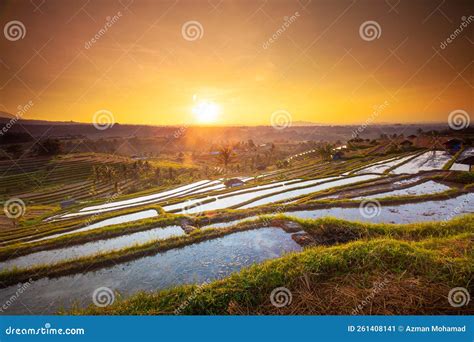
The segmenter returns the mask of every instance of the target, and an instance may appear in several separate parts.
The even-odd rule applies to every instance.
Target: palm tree
[[[326,161],[331,160],[332,155],[333,151],[333,147],[331,144],[327,143],[322,143],[324,144],[320,144],[316,149],[317,154],[320,156],[322,160]]]
[[[235,155],[232,149],[229,145],[222,145],[218,150],[219,154],[217,156],[218,161],[222,164],[226,170],[228,166],[233,160]]]

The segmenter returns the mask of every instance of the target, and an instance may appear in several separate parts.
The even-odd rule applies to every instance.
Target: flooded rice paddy
[[[202,283],[224,277],[247,266],[280,256],[286,252],[298,251],[302,248],[291,238],[291,234],[284,232],[281,228],[269,227],[230,234],[223,237],[206,241],[175,249],[96,271],[50,279],[44,278],[32,282],[21,296],[21,301],[16,301],[2,314],[53,314],[61,307],[68,308],[75,302],[81,306],[92,304],[92,294],[98,287],[107,287],[114,291],[119,291],[123,296],[128,296],[141,290],[152,291],[168,288],[182,284]],[[0,290],[0,302],[5,302],[18,290],[19,284]]]

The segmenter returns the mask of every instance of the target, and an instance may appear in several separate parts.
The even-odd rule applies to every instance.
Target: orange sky
[[[115,121],[122,123],[157,124],[200,124],[195,108],[203,103],[211,103],[220,109],[212,124],[269,125],[272,112],[286,110],[293,120],[333,124],[372,122],[399,122],[446,121],[448,114],[457,108],[473,113],[473,20],[444,50],[439,47],[473,11],[472,1],[449,1],[439,7],[436,2],[403,0],[394,7],[383,1],[221,1],[188,1],[114,0],[95,2],[50,0],[43,3],[26,1],[2,1],[0,5],[0,23],[3,27],[12,20],[20,20],[26,31],[24,38],[13,42],[0,35],[0,111],[16,113],[18,107],[32,101],[33,105],[23,118],[91,122],[95,112],[104,108],[113,113]],[[381,29],[379,38],[368,42],[360,37],[359,28],[365,21],[376,21]],[[202,36],[195,40],[186,40],[181,29],[187,21],[197,21],[203,27]],[[96,42],[85,46],[115,14],[118,18]],[[373,107],[388,104],[375,115]],[[282,30],[285,20],[290,24]],[[275,34],[275,42],[268,41]]]

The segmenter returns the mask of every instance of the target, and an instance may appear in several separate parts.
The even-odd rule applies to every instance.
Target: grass
[[[179,307],[181,314],[200,315],[245,314],[349,314],[366,298],[366,294],[373,288],[375,279],[384,279],[385,287],[370,306],[370,314],[425,313],[456,313],[460,310],[449,306],[446,299],[441,302],[438,296],[452,287],[459,286],[472,287],[474,234],[468,233],[444,239],[432,239],[422,242],[401,241],[387,238],[353,242],[338,246],[309,248],[300,253],[294,253],[245,269],[222,280],[215,281],[199,288],[195,286],[182,286],[159,292],[139,293],[127,299],[120,299],[111,306],[105,308],[89,307],[85,309],[74,309],[69,313],[90,315],[101,314],[140,315],[171,314]],[[293,294],[293,303],[287,307],[277,309],[270,304],[270,294],[276,287],[287,287]],[[466,252],[460,254],[456,247],[460,241],[465,244]],[[415,297],[416,303],[410,303]]]
[[[323,181],[319,183],[311,184],[293,188],[289,190],[288,189],[272,193],[259,196],[248,200],[230,208],[238,208],[257,201],[265,198],[270,197],[284,193],[291,192],[299,190],[313,187],[333,182],[338,181],[338,179],[334,179]],[[334,187],[331,189],[335,189],[335,190],[350,186],[357,186],[361,184],[369,182],[375,180],[373,179],[369,180],[364,180],[357,182],[352,183]],[[302,195],[297,197],[292,197],[291,200],[296,200],[299,198],[303,198],[308,195]],[[360,177],[356,175],[357,176],[346,176],[347,179],[351,178]],[[278,203],[277,201],[273,203]]]
[[[31,279],[39,279],[45,277],[56,277],[98,269],[129,261],[175,248],[178,248],[203,241],[220,237],[235,232],[258,228],[255,224],[242,224],[237,226],[223,229],[196,230],[188,235],[174,237],[164,240],[156,240],[121,249],[111,251],[90,256],[73,259],[51,265],[40,265],[24,269],[16,268],[0,271],[0,282],[3,287]]]
[[[337,207],[358,207],[363,200],[339,199],[325,199],[287,205],[283,207],[279,204],[272,204],[250,209],[241,210],[237,209],[224,209],[207,213],[201,216],[191,217],[183,215],[169,214],[162,213],[160,216],[121,224],[112,225],[89,231],[74,233],[74,229],[80,228],[69,221],[58,222],[56,227],[49,230],[47,235],[70,231],[70,234],[55,238],[26,244],[19,242],[0,248],[0,261],[8,258],[13,255],[18,256],[24,255],[32,252],[70,246],[142,231],[153,228],[169,225],[179,225],[183,219],[189,220],[191,225],[202,226],[216,223],[227,222],[257,215],[279,212],[283,209],[288,212],[301,210],[322,209]],[[448,199],[462,194],[469,190],[464,191],[456,189],[452,189],[441,193],[421,195],[412,195],[380,198],[378,200],[381,205],[393,205],[411,203],[417,203],[430,200],[439,200]],[[159,210],[158,206],[150,205],[145,207],[125,209],[108,214],[104,216],[100,215],[90,223],[108,218],[153,208]],[[67,224],[64,228],[61,224]],[[85,222],[82,218],[80,222]],[[35,238],[40,238],[39,234]]]
[[[189,302],[180,312],[185,314],[349,314],[366,297],[377,282],[388,282],[382,294],[376,298],[369,308],[363,308],[361,313],[378,314],[466,313],[447,306],[445,298],[450,287],[461,286],[472,289],[474,226],[474,214],[444,222],[432,222],[404,225],[359,223],[331,218],[305,220],[283,215],[272,216],[258,216],[256,220],[243,222],[226,228],[193,231],[188,235],[133,245],[125,248],[70,260],[51,265],[39,265],[26,269],[16,269],[0,272],[0,281],[4,287],[27,279],[51,278],[96,270],[177,248],[224,236],[235,232],[259,228],[276,220],[287,220],[299,223],[314,243],[300,253],[295,253],[251,267],[202,287],[182,286],[159,292],[137,294],[127,299],[119,299],[113,306],[102,309],[93,307],[72,310],[76,314],[171,314],[184,302]],[[26,244],[16,243],[0,249],[0,261],[12,257],[114,237],[154,228],[178,224],[185,218],[192,225],[199,226],[277,212],[281,210],[281,204],[271,204],[252,209],[242,210],[230,208],[207,213],[196,217],[163,213],[158,202],[150,205],[119,210],[94,216],[90,223],[121,215],[153,208],[162,212],[159,217],[110,226],[91,231],[74,233],[74,229],[82,227],[87,217],[42,224],[42,217],[24,219],[19,227],[0,233],[0,237],[13,238],[23,237],[38,238],[56,233],[71,232],[67,235],[49,240]],[[442,193],[417,196],[382,197],[378,201],[383,205],[410,203],[450,198],[470,190],[474,181],[473,172],[446,172],[431,178],[456,183],[452,189]],[[298,174],[306,180],[323,178],[342,171],[359,164],[360,160],[350,160],[339,163],[317,164],[297,168],[292,171],[293,177]],[[286,205],[284,211],[360,206],[360,200],[313,200],[312,194],[303,196],[298,203]],[[279,309],[270,304],[269,297],[272,289],[283,285],[293,292],[293,305]],[[329,193],[349,189],[362,188],[375,183],[375,179],[330,189]],[[167,204],[178,203],[194,197],[185,195],[181,198],[170,200]],[[234,189],[225,189],[214,193],[227,197]],[[385,181],[406,178],[401,175],[394,177],[383,175]],[[249,186],[269,184],[260,180]],[[137,197],[133,194],[119,199]],[[271,181],[279,180],[276,173]],[[81,204],[69,210],[85,206]],[[149,194],[148,190],[139,194]],[[52,206],[42,208],[52,210]]]
[[[271,225],[273,219],[293,221],[301,224],[304,230],[321,244],[335,244],[360,239],[367,239],[383,237],[417,241],[424,238],[435,237],[444,237],[474,231],[474,215],[469,215],[441,223],[435,222],[401,225],[360,223],[331,218],[324,218],[313,220],[304,220],[283,215],[269,217],[263,216],[254,221],[240,223],[234,226],[219,229],[197,230],[186,236],[176,237],[165,240],[155,241],[122,249],[86,257],[69,260],[52,265],[40,265],[25,269],[14,269],[0,272],[0,280],[3,286],[32,278],[36,279],[44,277],[54,277],[102,268],[172,249],[211,239],[215,239],[234,232],[258,228],[267,225]]]
[[[66,220],[53,221],[45,223],[41,222],[39,218],[33,222],[29,222],[18,227],[14,230],[11,229],[0,234],[4,242],[8,242],[9,240],[24,239],[24,241],[37,239],[60,233],[64,233],[71,231],[111,218],[119,216],[138,212],[151,209],[157,210],[160,215],[163,215],[164,213],[161,207],[155,204],[149,204],[144,206],[127,208],[95,215],[94,214],[73,218]],[[29,230],[24,228],[30,227],[32,228]],[[34,230],[33,235],[31,230]]]
[[[454,154],[450,160],[444,165],[442,169],[445,170],[450,170],[450,169],[457,159],[462,152],[464,151],[465,147],[463,146],[458,152]]]

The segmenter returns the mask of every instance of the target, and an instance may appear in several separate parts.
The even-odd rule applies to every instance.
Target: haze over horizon
[[[283,111],[296,123],[301,121],[332,125],[370,123],[424,123],[445,122],[450,112],[460,109],[473,113],[473,23],[468,24],[444,49],[440,45],[471,16],[471,1],[440,3],[401,1],[397,3],[361,1],[291,1],[279,2],[257,1],[224,1],[217,3],[205,1],[113,1],[94,3],[85,0],[71,3],[53,0],[37,5],[26,1],[3,1],[0,5],[0,23],[3,27],[15,19],[25,26],[24,38],[13,41],[1,36],[0,43],[0,111],[15,113],[31,100],[33,104],[23,115],[24,119],[60,121],[92,122],[96,111],[106,110],[113,114],[114,121],[123,124],[170,125],[270,125],[272,113]],[[377,39],[363,39],[360,29],[368,21],[378,23]],[[107,30],[93,43],[92,39],[108,24]]]

